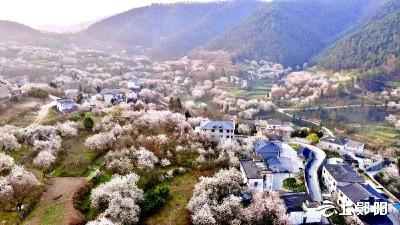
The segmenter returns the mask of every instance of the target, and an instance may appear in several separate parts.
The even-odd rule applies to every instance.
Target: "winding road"
[[[291,142],[291,144],[299,145],[305,147],[309,148],[311,150],[311,154],[306,164],[304,172],[306,187],[308,193],[312,199],[318,202],[322,202],[322,196],[321,189],[319,184],[319,180],[318,171],[319,169],[322,165],[326,157],[326,155],[324,151],[314,146],[298,142]]]
[[[295,117],[293,115],[286,112],[287,111],[290,109],[286,109],[278,108],[277,111],[290,117],[291,118]],[[325,133],[329,136],[334,136],[333,132],[329,129],[325,127],[321,127],[322,131],[323,129]],[[316,122],[304,119],[301,120],[308,122],[317,126],[321,125],[317,123]],[[298,119],[297,117],[296,119]]]

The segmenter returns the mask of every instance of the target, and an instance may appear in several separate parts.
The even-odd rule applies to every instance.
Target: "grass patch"
[[[91,171],[92,167],[97,165],[98,158],[100,155],[98,152],[87,149],[84,143],[89,133],[84,131],[80,131],[77,137],[68,138],[63,140],[62,147],[64,151],[60,157],[53,173],[51,174],[54,176],[66,176],[79,177],[87,175],[89,171]]]
[[[166,224],[183,225],[190,224],[190,217],[189,213],[186,208],[189,201],[191,197],[194,186],[197,183],[200,176],[208,176],[212,174],[212,172],[207,172],[189,171],[183,175],[177,176],[171,180],[166,182],[160,185],[166,185],[170,187],[170,196],[164,206],[156,213],[150,216],[143,219],[143,223],[149,225],[168,225]]]
[[[61,224],[62,220],[63,221],[65,213],[65,210],[64,203],[60,202],[55,202],[57,203],[54,203],[49,206],[45,207],[43,211],[43,215],[41,218],[40,224],[43,225],[54,225]]]
[[[8,225],[12,225],[17,219],[19,215],[19,212],[16,211],[12,212],[4,212],[0,210],[0,224]]]
[[[248,88],[242,88],[235,86],[229,86],[227,89],[227,91],[231,93],[237,97],[241,98],[250,99],[258,99],[264,97],[271,89],[273,85],[274,84],[264,83],[258,83]]]
[[[290,147],[297,152],[298,151],[303,148],[302,146],[294,144],[289,144]]]
[[[339,153],[332,151],[328,150],[324,150],[325,153],[327,158],[342,158],[342,157]]]
[[[293,192],[305,192],[306,190],[304,181],[301,175],[300,177],[294,178],[288,178],[283,181],[283,186],[284,188],[289,190]]]

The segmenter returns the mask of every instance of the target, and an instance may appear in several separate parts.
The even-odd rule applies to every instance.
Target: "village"
[[[164,157],[160,162],[162,166],[178,165],[191,165],[195,171],[200,167],[231,168],[240,174],[239,184],[246,188],[240,195],[241,201],[251,201],[255,194],[277,192],[290,224],[329,224],[345,210],[354,215],[353,220],[368,224],[397,224],[400,219],[400,202],[396,193],[392,193],[380,183],[382,176],[390,176],[389,171],[396,170],[396,161],[387,155],[381,155],[365,148],[366,144],[342,135],[334,136],[332,131],[292,115],[292,118],[279,116],[279,109],[266,95],[254,96],[250,100],[228,91],[233,87],[245,88],[255,81],[277,79],[292,70],[263,62],[261,66],[271,66],[264,75],[255,75],[256,62],[250,63],[251,78],[245,79],[232,75],[235,68],[224,60],[223,55],[211,62],[186,58],[176,61],[152,62],[144,56],[120,57],[97,51],[70,50],[66,56],[59,52],[54,55],[50,49],[4,45],[3,52],[10,48],[26,48],[22,59],[4,64],[10,68],[21,66],[34,67],[61,75],[44,83],[41,76],[21,75],[1,78],[1,97],[6,104],[20,104],[33,98],[42,99],[37,114],[28,119],[25,130],[29,129],[31,133],[44,135],[40,140],[24,141],[17,122],[28,116],[24,115],[9,118],[2,130],[9,136],[0,138],[4,152],[13,155],[22,145],[26,148],[32,144],[35,152],[39,152],[34,160],[25,164],[43,171],[44,180],[57,176],[54,169],[63,157],[64,129],[73,136],[87,128],[90,133],[84,144],[87,148],[100,152],[95,158],[105,156],[106,163],[89,169],[86,173],[91,181],[106,171],[114,171],[118,174],[129,174],[133,162],[128,162],[122,157],[130,158],[133,151],[140,169],[140,162],[145,171],[151,170],[159,162],[160,154]],[[190,145],[198,155],[195,160],[182,163],[179,155],[186,138],[192,140]],[[153,127],[164,123],[172,123],[173,127],[167,126],[161,129],[173,130],[172,136],[168,133],[151,136]],[[173,153],[169,150],[163,153],[156,153],[161,146],[167,147],[170,141],[179,143]],[[205,212],[191,209],[190,202],[188,207],[194,221],[206,220],[205,215],[196,215]],[[33,56],[40,60],[57,58],[59,65],[31,61]],[[369,204],[366,215],[356,211],[361,207],[359,203]],[[140,142],[153,152],[141,148],[133,150],[128,146],[140,146]],[[380,206],[387,206],[381,215],[374,214]],[[93,58],[103,61],[104,66],[91,62]],[[25,207],[23,201],[19,201],[18,210]],[[326,201],[330,201],[333,208],[326,209]],[[170,171],[164,175],[171,178],[175,172]],[[52,131],[51,125],[56,123],[56,131]],[[56,136],[46,137],[48,131]],[[176,171],[189,169],[180,166]],[[125,122],[136,118],[138,122]],[[78,61],[88,61],[84,65]],[[174,137],[178,140],[167,140]],[[49,120],[51,114],[54,121]],[[215,76],[222,73],[222,77]]]

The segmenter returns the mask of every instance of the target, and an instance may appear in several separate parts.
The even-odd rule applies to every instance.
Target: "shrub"
[[[162,208],[166,201],[169,196],[169,191],[170,191],[168,187],[160,187],[154,190],[149,190],[145,195],[144,201],[143,202],[141,206],[142,210],[143,215],[148,215],[153,213]]]
[[[92,118],[90,117],[85,117],[84,121],[83,122],[84,126],[87,131],[92,131],[92,130],[94,126],[94,122]]]
[[[36,98],[47,98],[49,95],[48,91],[40,88],[32,88],[30,92],[29,93],[30,96]]]
[[[318,138],[317,134],[313,133],[311,135],[310,133],[307,137],[307,141],[308,140],[312,143],[310,144],[315,144],[319,143],[319,136]]]

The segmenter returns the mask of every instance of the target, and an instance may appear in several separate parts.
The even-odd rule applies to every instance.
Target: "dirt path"
[[[49,184],[40,201],[38,205],[27,219],[25,224],[32,225],[46,224],[50,225],[52,224],[56,225],[61,224],[59,225],[79,224],[76,222],[80,222],[84,221],[84,217],[74,208],[73,203],[73,196],[79,189],[87,184],[87,180],[83,178],[67,177],[62,177],[58,178],[52,178],[49,180]]]

